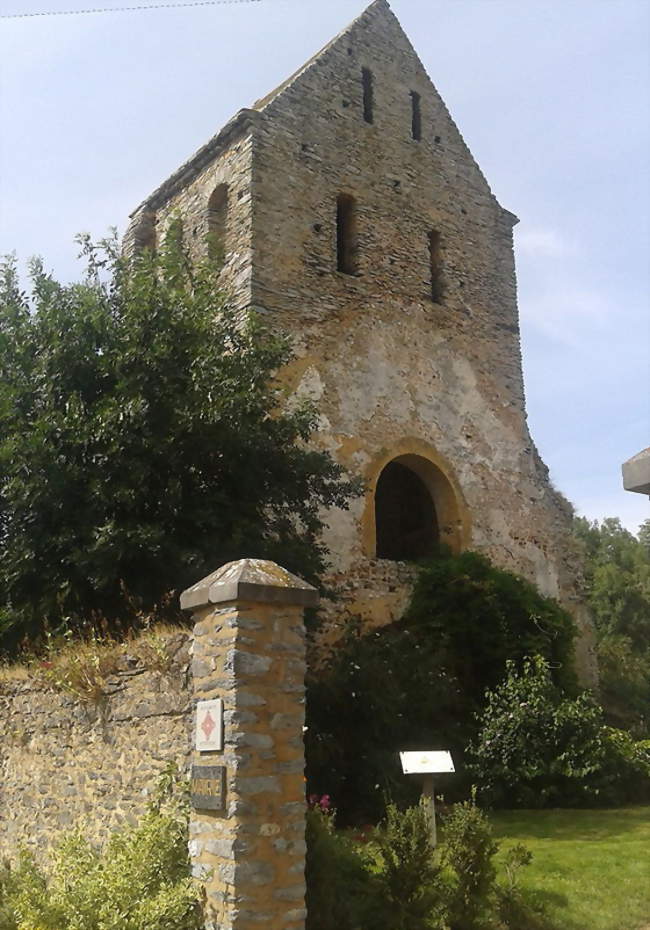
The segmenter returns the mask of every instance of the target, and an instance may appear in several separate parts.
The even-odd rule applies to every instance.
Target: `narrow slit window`
[[[428,236],[429,252],[431,299],[436,303],[442,303],[443,292],[442,283],[442,268],[440,238],[440,233],[436,231],[431,231]]]
[[[135,254],[139,254],[147,250],[154,252],[156,248],[156,215],[152,212],[144,212],[134,231],[133,239]]]
[[[374,120],[374,98],[373,75],[371,71],[367,68],[362,68],[362,75],[363,97],[363,111],[364,119],[367,123],[372,124]]]
[[[209,257],[218,262],[223,262],[226,250],[228,207],[228,184],[220,184],[215,189],[208,200],[207,211],[207,247]]]
[[[412,91],[410,92],[412,113],[412,138],[417,141],[421,140],[422,136],[421,98],[419,93]]]
[[[353,275],[357,273],[357,228],[355,199],[349,194],[340,194],[337,199],[336,229],[337,233],[337,271]]]

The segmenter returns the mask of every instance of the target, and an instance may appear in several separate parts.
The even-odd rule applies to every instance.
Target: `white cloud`
[[[551,228],[536,227],[524,228],[515,230],[516,251],[523,255],[533,257],[555,258],[573,256],[577,253],[577,247],[559,232]]]
[[[616,317],[616,307],[595,290],[563,287],[560,289],[530,297],[523,297],[520,302],[520,311],[523,324],[531,326],[546,336],[566,346],[588,353],[594,350],[603,351],[602,333]]]

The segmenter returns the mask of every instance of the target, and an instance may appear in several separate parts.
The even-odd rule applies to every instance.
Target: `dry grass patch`
[[[49,637],[41,652],[21,656],[20,660],[0,664],[0,689],[7,689],[21,682],[32,681],[65,693],[85,702],[99,703],[109,692],[116,676],[146,670],[167,674],[174,668],[177,654],[187,634],[183,628],[161,621],[137,633],[131,633],[120,639],[92,634],[82,639],[69,636]]]

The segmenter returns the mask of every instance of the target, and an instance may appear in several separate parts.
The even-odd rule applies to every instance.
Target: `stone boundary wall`
[[[33,677],[0,679],[0,858],[14,857],[21,843],[42,857],[58,836],[78,824],[91,839],[104,840],[115,827],[138,820],[161,772],[172,761],[183,771],[188,770],[191,750],[192,691],[189,632],[179,631],[157,636],[157,648],[149,663],[125,651],[115,672],[107,676],[103,693],[97,699],[80,699]]]
[[[85,643],[31,670],[6,670],[0,680],[0,859],[14,860],[22,846],[31,849],[40,861],[47,860],[51,847],[74,826],[95,842],[107,839],[111,830],[138,821],[161,773],[172,763],[190,776],[189,854],[192,872],[205,891],[205,930],[254,930],[262,924],[270,930],[304,930],[306,916],[304,743],[306,644],[303,608],[318,605],[318,591],[273,562],[246,558],[221,567],[182,593],[181,608],[193,615],[193,634],[181,631],[142,637],[140,641],[91,648]]]

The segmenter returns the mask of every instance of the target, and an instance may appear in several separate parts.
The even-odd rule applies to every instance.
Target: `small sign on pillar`
[[[193,765],[191,773],[191,798],[192,804],[195,809],[222,811],[225,806],[225,766],[203,766]]]
[[[198,752],[214,752],[223,750],[223,702],[221,699],[197,701],[196,716],[195,747]]]
[[[455,771],[451,754],[447,751],[412,751],[408,752],[400,752],[403,773],[421,776],[422,786],[421,804],[428,810],[431,828],[431,838],[433,847],[437,844],[437,836],[435,814],[434,774],[454,773]]]

